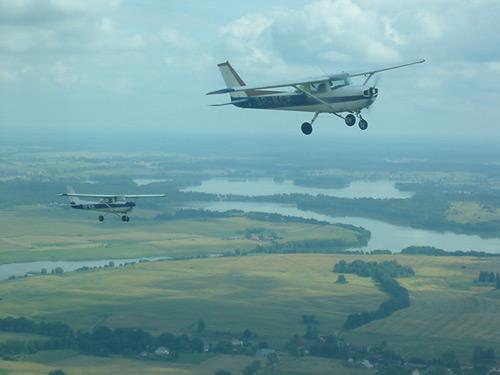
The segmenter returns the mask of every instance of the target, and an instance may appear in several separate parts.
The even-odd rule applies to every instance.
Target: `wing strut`
[[[323,104],[331,109],[332,109],[332,113],[336,114],[336,112],[331,104],[325,101],[317,96],[313,94],[309,91],[305,89],[298,85],[294,85],[291,87],[293,87],[306,95],[314,99],[322,104]]]

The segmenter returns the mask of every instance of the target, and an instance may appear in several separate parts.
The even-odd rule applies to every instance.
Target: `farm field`
[[[43,276],[0,282],[2,316],[24,316],[43,321],[62,321],[75,328],[87,330],[99,324],[114,327],[140,327],[156,335],[166,331],[174,333],[193,333],[196,321],[202,318],[206,324],[205,340],[215,339],[220,336],[237,337],[244,329],[249,329],[278,350],[296,333],[302,336],[306,327],[301,321],[302,314],[313,314],[320,323],[318,327],[320,334],[338,333],[349,342],[379,344],[385,340],[389,348],[406,357],[419,356],[427,359],[453,349],[462,362],[470,362],[474,346],[485,345],[500,350],[498,330],[500,326],[500,293],[489,286],[478,286],[473,282],[480,270],[499,271],[500,264],[499,258],[438,257],[394,255],[364,256],[301,254],[297,255],[268,255],[174,261],[159,261],[118,268],[66,274],[61,276]],[[411,307],[397,312],[386,319],[375,321],[352,331],[342,331],[342,325],[347,315],[354,312],[374,310],[387,297],[377,289],[371,279],[347,275],[349,283],[345,285],[335,284],[337,274],[331,272],[332,266],[342,259],[349,261],[358,259],[379,261],[395,259],[400,263],[414,267],[416,276],[399,280],[410,291]]]
[[[121,258],[191,256],[217,254],[237,249],[244,250],[254,249],[258,244],[269,245],[270,241],[258,241],[245,238],[244,231],[249,229],[265,227],[267,233],[274,232],[280,237],[279,242],[313,239],[342,239],[352,244],[357,244],[356,231],[331,225],[322,225],[298,223],[271,223],[252,220],[243,217],[212,219],[196,219],[161,221],[146,218],[151,212],[138,211],[139,215],[133,217],[131,222],[125,224],[111,216],[103,223],[98,223],[94,214],[75,212],[68,208],[37,206],[25,206],[0,210],[0,225],[2,232],[0,239],[0,264],[5,263],[50,260],[89,260]],[[26,226],[31,229],[26,233]],[[60,217],[65,215],[65,221]]]
[[[66,373],[74,375],[85,375],[90,374],[94,375],[115,374],[134,375],[139,373],[148,375],[163,374],[198,375],[213,374],[220,369],[230,370],[232,374],[241,374],[243,368],[251,363],[255,358],[238,355],[234,356],[220,355],[207,357],[202,359],[196,358],[188,358],[183,361],[170,362],[162,361],[146,361],[120,358],[116,357],[108,358],[100,358],[80,355],[71,351],[58,351],[54,353],[41,353],[32,356],[28,356],[21,361],[0,361],[0,375],[45,375],[53,369],[64,369]],[[373,370],[345,368],[340,361],[322,358],[315,358],[307,357],[298,359],[284,356],[273,370],[272,374],[291,374],[298,375],[336,373],[351,375],[373,374]]]

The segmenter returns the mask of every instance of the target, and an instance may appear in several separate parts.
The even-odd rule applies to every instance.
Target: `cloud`
[[[17,78],[17,74],[14,72],[2,69],[0,69],[0,82],[12,82],[16,80]]]
[[[8,0],[0,0],[0,23],[23,24],[39,24],[60,22],[67,18],[72,18],[112,11],[116,9],[120,5],[120,1],[116,0],[20,0],[16,1]]]
[[[228,55],[232,56],[249,68],[254,64],[266,64],[270,66],[303,65],[345,64],[355,61],[369,61],[373,63],[383,63],[400,61],[401,57],[397,47],[404,44],[404,38],[393,25],[388,17],[379,15],[351,0],[317,0],[298,8],[282,7],[275,7],[264,13],[256,13],[244,15],[219,28],[219,32]]]
[[[163,42],[172,47],[180,49],[190,49],[195,48],[196,44],[194,40],[173,28],[166,27],[161,30],[160,36]]]
[[[64,86],[76,83],[80,80],[79,75],[74,68],[70,66],[59,61],[57,61],[50,67],[49,72],[56,83],[62,86]]]

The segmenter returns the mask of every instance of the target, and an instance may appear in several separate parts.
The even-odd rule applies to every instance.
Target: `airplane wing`
[[[62,196],[73,197],[90,198],[94,198],[98,199],[102,198],[104,199],[108,198],[112,199],[113,198],[128,198],[133,199],[144,198],[163,197],[167,195],[165,194],[153,194],[131,195],[120,195],[98,194],[90,194],[70,193],[62,193],[57,195]]]
[[[121,195],[121,197],[123,197],[132,199],[147,198],[164,197],[167,195],[165,194],[143,194],[141,195]]]
[[[246,86],[230,87],[210,92],[205,95],[223,94],[241,92],[246,91],[259,90],[263,90],[273,88],[292,87],[300,85],[317,83],[329,81],[331,78],[331,76],[322,76],[303,80],[284,82],[271,84],[256,86]],[[341,75],[345,77],[345,74]]]
[[[262,90],[276,88],[291,87],[295,88],[302,85],[320,83],[343,78],[364,76],[369,77],[365,80],[365,84],[370,77],[377,73],[425,62],[425,59],[421,59],[397,65],[390,66],[368,71],[349,73],[344,72],[337,74],[328,75],[296,81],[292,81],[279,83],[255,86],[244,86],[230,87],[209,92],[205,95],[227,94],[255,90]]]
[[[408,66],[422,63],[426,61],[425,59],[419,59],[419,60],[408,62],[402,64],[385,67],[369,71],[350,73],[346,73],[351,77],[366,76],[373,75],[373,74],[385,71],[399,68]]]

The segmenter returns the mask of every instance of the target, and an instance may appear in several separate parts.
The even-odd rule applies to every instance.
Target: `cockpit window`
[[[337,88],[349,85],[349,81],[346,77],[346,79],[339,79],[331,80],[330,82],[330,86],[332,90]]]
[[[311,84],[311,91],[315,93],[321,93],[326,91],[326,84],[323,82],[319,83],[317,83]]]

